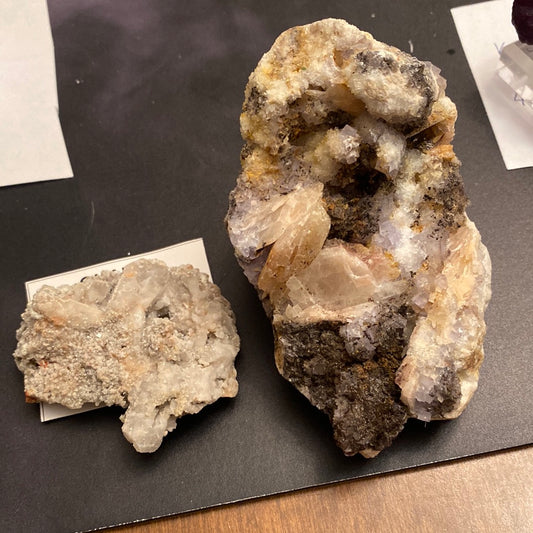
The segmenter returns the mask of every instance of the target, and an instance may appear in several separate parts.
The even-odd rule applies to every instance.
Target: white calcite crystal
[[[230,306],[207,276],[189,265],[168,268],[162,261],[141,259],[126,266],[122,272],[108,271],[83,279],[80,283],[54,288],[46,285],[38,291],[22,315],[22,323],[17,333],[18,344],[14,357],[18,367],[24,374],[26,400],[61,404],[69,408],[79,408],[88,403],[104,406],[117,405],[127,409],[122,417],[124,434],[138,452],[153,452],[159,447],[164,436],[176,427],[176,418],[198,412],[221,397],[234,397],[238,390],[234,361],[239,349],[239,338]]]
[[[360,453],[370,458],[391,443],[411,416],[425,421],[458,417],[474,393],[483,356],[484,312],[490,296],[490,259],[477,230],[465,213],[467,202],[457,160],[451,145],[456,117],[455,106],[445,94],[445,81],[434,66],[375,40],[370,35],[341,20],[329,19],[285,31],[261,60],[247,82],[240,126],[245,143],[241,154],[242,172],[232,193],[226,223],[237,258],[250,282],[255,286],[272,321],[275,340],[275,360],[280,373],[331,419],[336,441],[346,455]]]

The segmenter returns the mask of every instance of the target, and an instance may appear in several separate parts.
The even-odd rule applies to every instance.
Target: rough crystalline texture
[[[229,305],[206,275],[188,265],[169,268],[159,260],[140,260],[127,265],[122,272],[108,271],[85,279],[75,285],[56,288],[45,286],[35,295],[22,316],[22,324],[17,333],[18,345],[14,355],[18,367],[24,374],[25,393],[28,400],[62,404],[70,408],[78,408],[87,403],[99,405],[118,405],[127,409],[122,417],[124,434],[138,452],[153,452],[159,447],[164,436],[176,427],[176,418],[186,414],[192,414],[221,397],[235,397],[238,389],[234,362],[239,346],[234,317]]]
[[[475,390],[483,354],[484,312],[490,296],[490,259],[476,228],[464,212],[467,204],[458,162],[451,146],[456,116],[455,106],[445,95],[445,82],[435,67],[376,40],[342,20],[329,19],[288,30],[280,36],[249,78],[241,118],[241,130],[245,143],[241,154],[242,170],[230,199],[227,227],[238,260],[251,283],[256,287],[274,327],[276,364],[281,374],[331,419],[337,443],[347,455],[360,453],[370,458],[392,443],[409,416],[425,420],[453,418],[462,412]]]

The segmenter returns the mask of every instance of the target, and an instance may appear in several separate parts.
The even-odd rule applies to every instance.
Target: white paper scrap
[[[159,259],[163,261],[169,266],[179,266],[185,264],[190,264],[208,275],[211,280],[211,274],[202,238],[200,238],[150,252],[109,261],[59,274],[27,282],[25,286],[28,300],[32,299],[35,293],[44,285],[56,287],[66,284],[73,284],[79,282],[83,277],[97,274],[104,270],[120,270],[129,263],[141,258]],[[95,409],[95,406],[89,405],[79,409],[69,409],[60,405],[53,405],[40,403],[40,417],[43,422]]]
[[[517,40],[517,35],[511,21],[512,0],[494,0],[486,2],[454,8],[451,11],[464,51],[486,110],[505,164],[508,170],[533,166],[533,117],[527,108],[527,104],[509,87],[497,75],[500,51],[505,45]]]
[[[46,0],[1,0],[0,8],[0,186],[72,177],[73,174],[65,144],[58,115],[58,102],[53,41]]]

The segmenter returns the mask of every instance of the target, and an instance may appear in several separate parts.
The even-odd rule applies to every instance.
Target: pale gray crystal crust
[[[159,447],[164,436],[176,427],[176,418],[198,412],[221,397],[234,397],[238,390],[234,361],[239,349],[239,340],[231,307],[207,276],[189,265],[168,268],[162,261],[141,259],[127,265],[122,272],[108,271],[83,279],[80,283],[54,288],[46,285],[38,291],[23,313],[21,326],[17,332],[18,345],[14,357],[18,367],[24,374],[26,400],[61,404],[70,408],[78,408],[88,403],[104,406],[118,405],[127,409],[122,417],[124,434],[138,452],[153,452]]]
[[[461,413],[475,391],[483,354],[484,312],[490,296],[490,259],[476,228],[465,213],[467,201],[457,159],[451,146],[457,109],[445,93],[446,84],[437,68],[383,43],[342,20],[328,19],[285,31],[263,57],[248,80],[241,117],[241,132],[245,143],[241,152],[242,170],[231,196],[226,225],[239,263],[258,292],[273,325],[276,363],[281,374],[330,418],[337,443],[347,455],[373,456],[392,442],[409,416],[425,420],[453,418]]]

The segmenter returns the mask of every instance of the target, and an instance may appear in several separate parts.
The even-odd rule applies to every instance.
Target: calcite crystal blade
[[[83,279],[80,283],[54,288],[46,285],[38,291],[22,315],[22,323],[17,333],[18,343],[14,356],[17,366],[24,374],[26,400],[61,404],[70,408],[78,408],[87,403],[103,406],[118,405],[127,409],[122,417],[124,434],[138,452],[153,452],[159,447],[164,436],[176,427],[176,418],[198,412],[221,397],[234,397],[238,390],[234,361],[239,349],[239,338],[230,306],[207,276],[191,266],[169,267],[161,261],[140,259],[126,266],[122,272],[108,271]]]
[[[457,109],[445,94],[445,81],[434,66],[380,42],[342,20],[328,19],[283,32],[249,77],[241,117],[241,131],[245,143],[241,153],[242,171],[232,192],[226,224],[238,260],[250,282],[254,285],[273,324],[276,367],[295,387],[330,418],[337,443],[347,456],[360,453],[370,458],[392,443],[410,416],[426,420],[453,418],[461,413],[475,391],[483,355],[484,311],[490,297],[490,259],[476,228],[466,215],[467,201],[457,159],[451,146]]]

